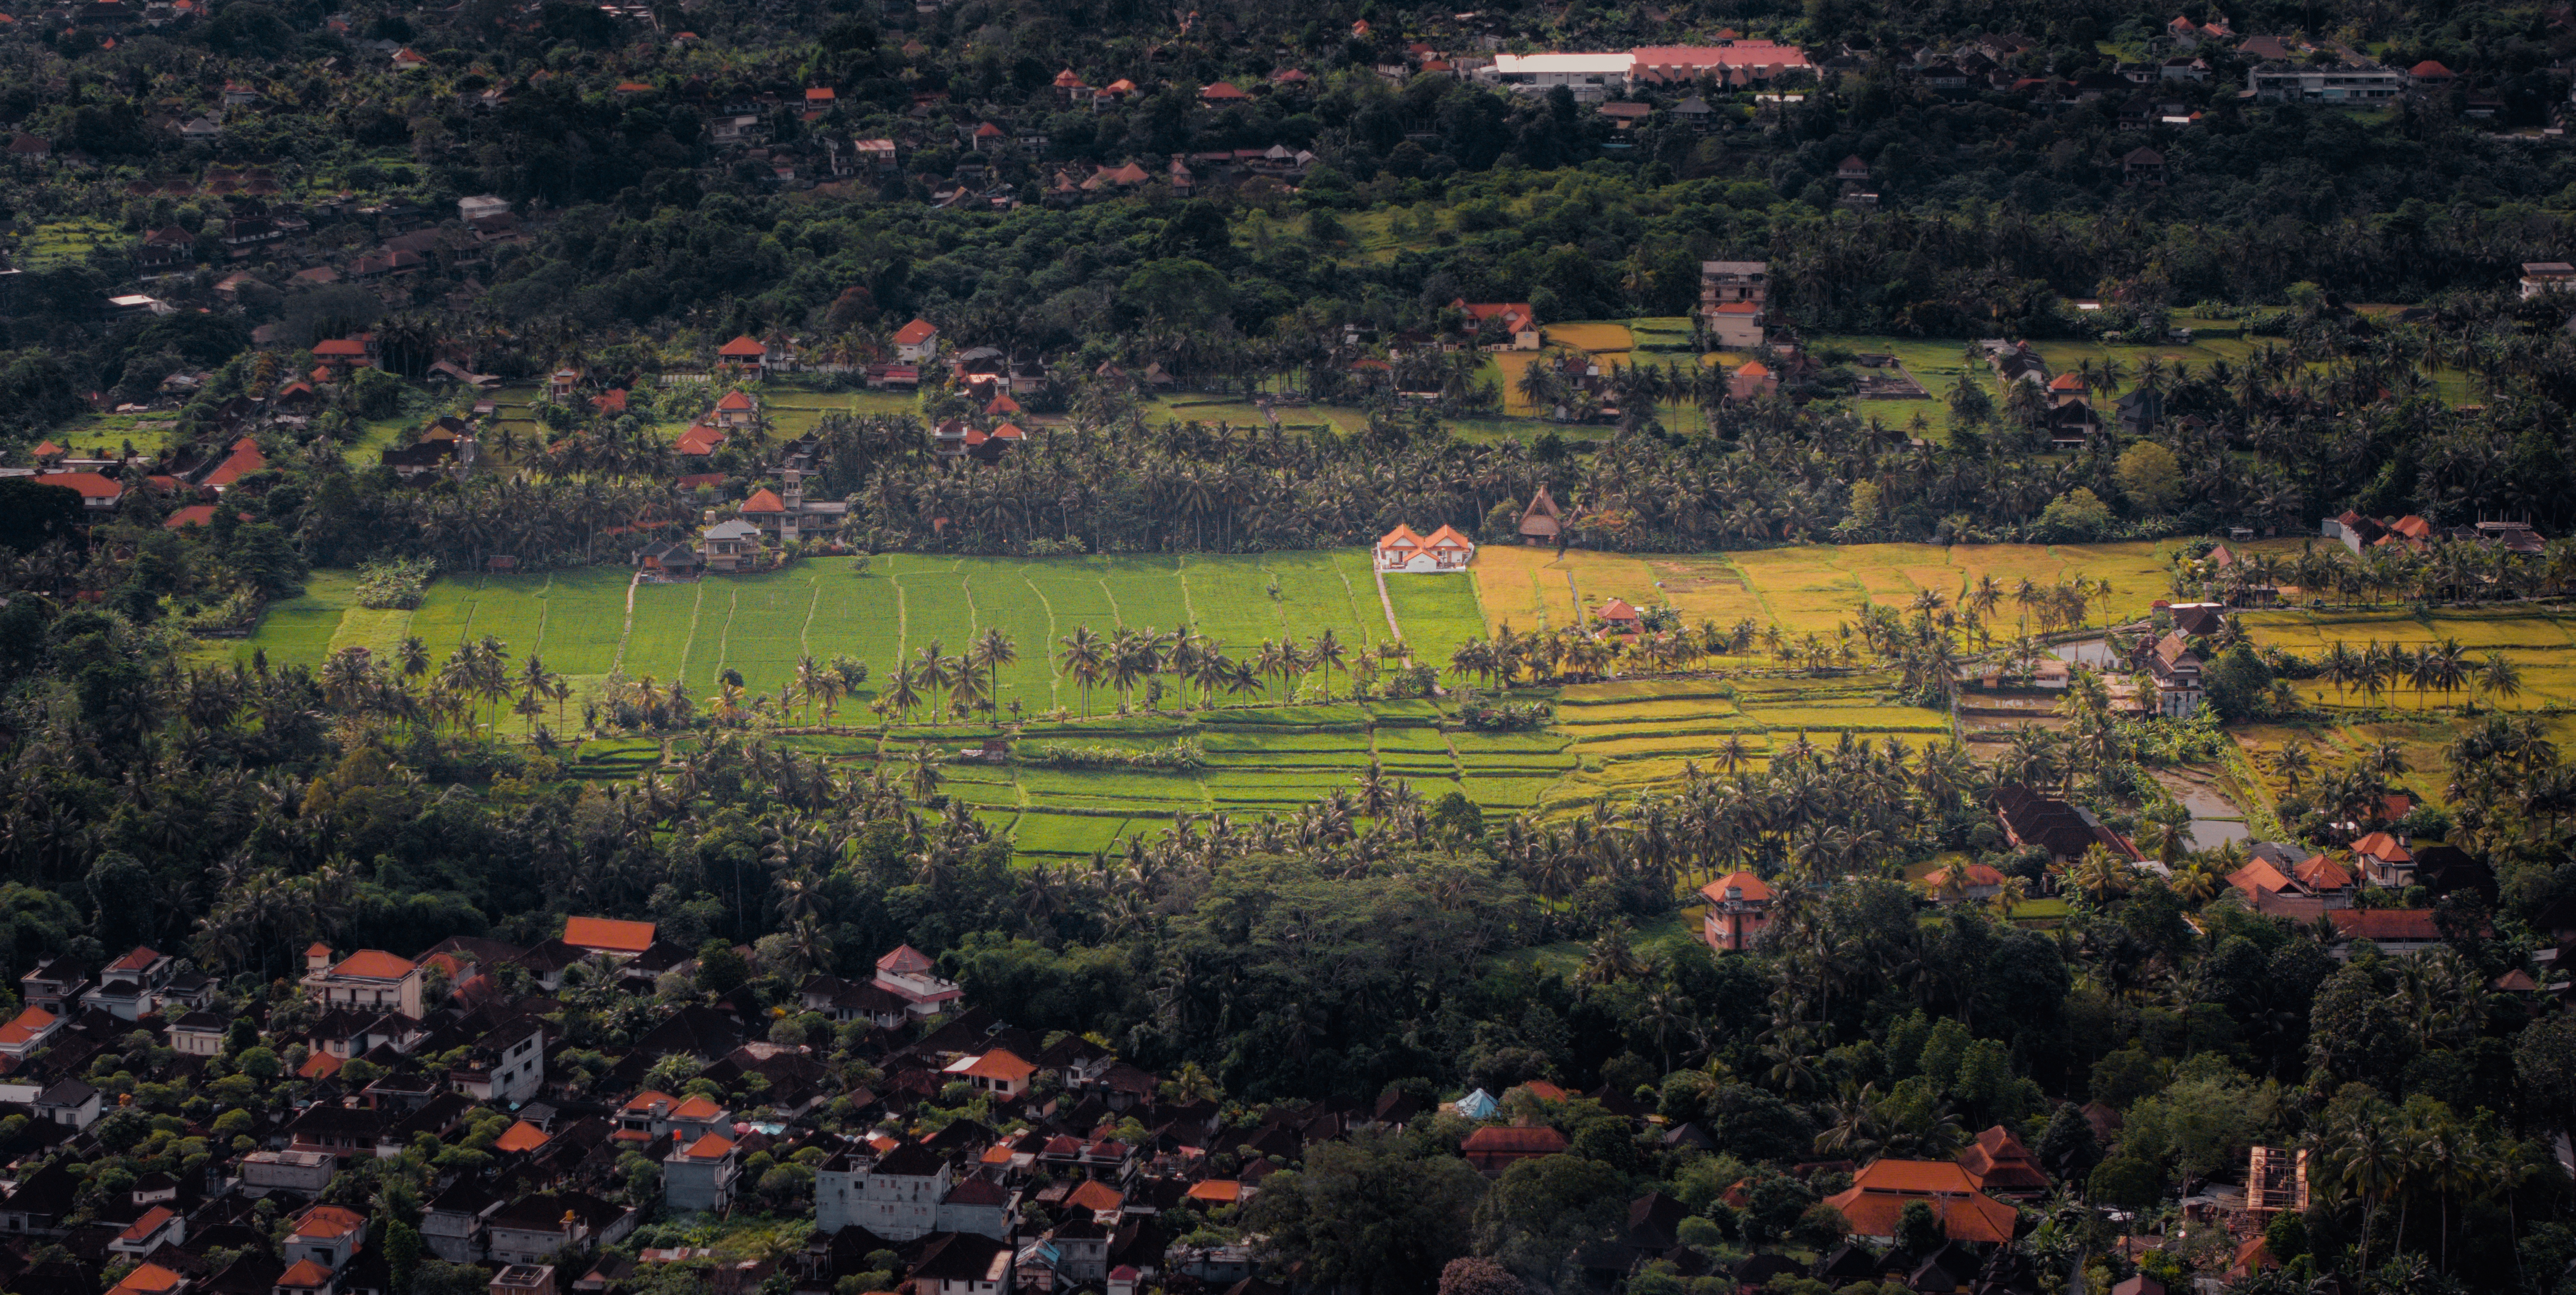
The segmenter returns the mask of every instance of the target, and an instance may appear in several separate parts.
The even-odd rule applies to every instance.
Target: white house
[[[1464,571],[1474,557],[1475,545],[1452,527],[1443,525],[1428,536],[1420,535],[1407,525],[1400,524],[1377,542],[1374,553],[1376,567],[1380,572],[1422,574]]]

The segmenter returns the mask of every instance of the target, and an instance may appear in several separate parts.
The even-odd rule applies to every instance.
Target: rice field
[[[2376,698],[2348,688],[2340,690],[2323,678],[2293,681],[2293,686],[2313,703],[2328,708],[2385,712],[2469,704],[2512,711],[2557,710],[2576,706],[2576,628],[2566,617],[2524,607],[2468,609],[2341,611],[2287,609],[2247,613],[2240,619],[2252,641],[2314,659],[2340,645],[2357,651],[2374,642],[2411,650],[2451,640],[2465,648],[2473,671],[2492,655],[2511,661],[2519,678],[2518,692],[2505,697],[2472,684],[2448,695],[2419,696],[2402,680],[2390,682]]]
[[[1612,596],[1643,606],[1670,604],[1691,626],[1706,621],[1727,627],[1746,619],[1796,635],[1853,623],[1867,601],[1905,609],[1922,591],[1936,592],[1951,606],[1981,578],[1990,576],[2008,592],[2025,579],[2043,587],[2073,579],[2108,580],[2113,592],[2090,612],[2092,623],[2144,616],[2154,600],[2171,597],[2166,577],[2168,544],[2121,543],[2086,545],[1806,545],[1713,554],[1627,554],[1496,545],[1480,549],[1473,571],[1490,628],[1523,631],[1574,624],[1578,606],[1592,610]],[[2271,540],[2240,546],[2250,552],[2296,553],[2300,540]],[[2018,606],[2007,598],[1995,615],[2009,622]]]
[[[1769,658],[1716,661],[1717,677],[1614,679],[1531,693],[1554,701],[1554,722],[1538,733],[1464,732],[1437,701],[1322,701],[1313,675],[1294,699],[1271,685],[1202,704],[1195,691],[1170,680],[1155,713],[1123,713],[1109,688],[1084,692],[1056,666],[1050,646],[1077,626],[1192,628],[1239,657],[1265,640],[1333,631],[1354,660],[1399,634],[1418,660],[1444,667],[1453,648],[1493,629],[1562,626],[1608,597],[1672,605],[1689,623],[1743,621],[1829,635],[1869,601],[1906,607],[1925,589],[1950,599],[1985,575],[2005,585],[2108,578],[2115,592],[2092,621],[2137,616],[2166,591],[2158,545],[1806,547],[1729,554],[1633,555],[1490,546],[1467,578],[1390,577],[1384,604],[1364,551],[1227,556],[1014,559],[879,555],[863,576],[849,560],[814,560],[760,576],[632,587],[623,568],[441,581],[414,612],[358,609],[350,574],[317,571],[303,596],[274,605],[252,638],[208,644],[199,657],[313,665],[341,647],[388,653],[411,634],[438,652],[489,634],[519,657],[534,651],[585,694],[614,672],[707,696],[733,672],[753,695],[777,696],[801,656],[852,656],[870,665],[870,683],[841,707],[838,732],[796,732],[778,740],[840,763],[905,757],[917,743],[955,749],[1014,728],[1023,747],[1046,742],[1137,750],[1195,741],[1205,763],[1186,772],[950,764],[944,789],[1035,858],[1078,858],[1186,814],[1283,815],[1357,783],[1371,765],[1430,801],[1460,791],[1494,819],[1529,812],[1545,819],[1672,788],[1690,769],[1757,768],[1798,739],[1826,748],[1847,734],[1914,745],[1947,740],[1953,725],[1945,713],[1890,703],[1895,680],[1867,669],[1817,677],[1781,672]],[[2507,708],[2539,709],[2576,741],[2576,629],[2539,612],[2340,613],[2282,610],[2246,616],[2254,640],[2312,654],[2336,642],[2426,643],[2448,638],[2516,660],[2523,687]],[[967,725],[900,724],[881,732],[865,707],[897,662],[934,645],[950,656],[993,627],[1013,639],[1021,658],[998,672],[999,717]],[[2414,698],[2400,691],[2338,723],[2245,735],[2258,755],[2278,740],[2308,741],[2334,762],[2381,742],[2398,742],[2415,770],[2405,781],[2422,795],[2439,793],[2441,752],[2457,721],[2438,713],[2410,716]],[[574,772],[591,777],[634,777],[695,738],[588,741]],[[2302,689],[2332,704],[2331,687],[2310,681]]]

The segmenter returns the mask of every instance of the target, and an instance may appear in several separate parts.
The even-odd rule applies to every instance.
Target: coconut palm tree
[[[1108,657],[1108,645],[1086,624],[1077,625],[1072,633],[1059,640],[1059,661],[1065,673],[1071,676],[1081,689],[1083,700],[1083,717],[1087,718],[1089,697],[1092,688],[1102,680]]]

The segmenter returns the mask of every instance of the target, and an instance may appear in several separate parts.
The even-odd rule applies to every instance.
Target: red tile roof
[[[2412,856],[2405,845],[2389,833],[2375,832],[2364,836],[2354,842],[2352,848],[2355,855],[2368,856],[2386,862],[2412,862]]]
[[[1741,870],[1703,886],[1698,892],[1712,903],[1723,902],[1728,899],[1727,890],[1736,888],[1738,900],[1761,901],[1773,899],[1773,892],[1763,880],[1749,870]]]
[[[414,962],[380,950],[361,950],[332,968],[331,975],[394,980],[411,974],[415,969]]]
[[[1564,1136],[1552,1127],[1542,1126],[1489,1126],[1477,1129],[1462,1143],[1462,1151],[1467,1154],[1544,1156],[1564,1151],[1568,1144]]]
[[[687,1148],[684,1154],[693,1159],[719,1159],[733,1150],[735,1144],[732,1140],[716,1133],[711,1132],[701,1137]]]
[[[766,354],[766,348],[759,342],[746,334],[738,337],[722,346],[719,351],[720,355],[730,358],[760,358]]]
[[[276,1287],[283,1289],[325,1289],[333,1283],[332,1271],[310,1258],[299,1261],[276,1280]]]
[[[33,479],[42,484],[64,487],[78,492],[86,499],[98,498],[113,499],[121,497],[123,490],[121,483],[100,474],[89,472],[58,472],[41,474]]]
[[[2326,914],[2341,937],[2348,939],[2368,939],[2376,941],[2430,941],[2442,938],[2431,910],[2379,910],[2334,910]]]
[[[354,1211],[343,1207],[325,1204],[313,1207],[297,1220],[294,1235],[315,1238],[336,1238],[364,1228],[366,1219]]]
[[[160,1265],[148,1262],[138,1266],[113,1288],[109,1295],[157,1295],[175,1290],[187,1280],[181,1274]]]
[[[1123,1194],[1108,1185],[1095,1179],[1086,1181],[1066,1196],[1065,1201],[1066,1206],[1095,1211],[1111,1211],[1123,1208]]]
[[[566,920],[563,942],[576,948],[640,954],[653,944],[656,923],[588,917],[571,917]]]
[[[741,506],[740,512],[748,513],[781,514],[785,511],[784,503],[778,495],[764,487],[753,492]]]
[[[38,1037],[53,1026],[57,1019],[55,1015],[41,1008],[30,1006],[4,1025],[0,1025],[0,1045],[22,1045]]]
[[[994,1049],[976,1058],[973,1063],[959,1072],[970,1076],[1016,1082],[1024,1081],[1034,1074],[1035,1066],[1006,1049]]]
[[[146,946],[138,946],[109,965],[107,971],[140,971],[148,968],[163,956]]]
[[[254,438],[245,435],[236,441],[230,453],[205,480],[207,485],[219,488],[232,485],[243,477],[267,467],[266,460]]]
[[[548,1135],[524,1119],[513,1123],[493,1144],[494,1149],[505,1152],[520,1152],[532,1150],[542,1146],[549,1140]]]
[[[917,345],[933,337],[938,330],[926,321],[916,318],[906,325],[894,335],[893,341],[898,345],[910,346]]]
[[[171,1209],[161,1206],[156,1206],[119,1234],[118,1240],[133,1243],[138,1243],[152,1236],[177,1216]]]

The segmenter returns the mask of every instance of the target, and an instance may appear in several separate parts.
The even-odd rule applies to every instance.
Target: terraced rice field
[[[1267,639],[1311,640],[1328,629],[1357,656],[1393,638],[1365,553],[1353,551],[1229,557],[996,559],[883,555],[861,576],[847,560],[815,560],[761,575],[635,587],[628,612],[629,571],[609,566],[538,575],[441,580],[416,611],[379,612],[356,608],[347,573],[317,572],[304,596],[273,606],[255,636],[213,650],[242,660],[262,648],[272,663],[317,666],[330,651],[353,645],[387,653],[407,635],[422,637],[438,657],[467,640],[496,637],[518,658],[533,652],[582,692],[614,671],[706,694],[724,671],[738,671],[751,694],[773,694],[793,677],[798,657],[852,656],[870,665],[873,680],[857,699],[861,707],[897,663],[934,644],[952,656],[987,629],[1002,628],[1022,658],[1000,671],[998,701],[1035,713],[1083,709],[1081,690],[1054,662],[1054,643],[1083,624],[1105,637],[1119,627],[1190,628],[1239,657]],[[1483,625],[1471,581],[1409,576],[1390,581],[1389,595],[1405,640],[1424,659],[1441,661]],[[1115,705],[1104,690],[1090,699],[1095,709]]]
[[[2465,647],[2473,670],[2492,654],[2511,661],[2520,675],[2519,693],[2510,697],[2488,694],[2474,687],[2420,699],[2402,680],[2389,684],[2376,699],[2349,689],[2340,692],[2322,678],[2293,682],[2314,703],[2332,709],[2404,710],[2422,705],[2459,705],[2475,700],[2480,706],[2508,710],[2562,710],[2576,705],[2576,622],[2535,609],[2509,607],[2490,609],[2440,609],[2433,612],[2280,610],[2246,613],[2241,621],[2257,644],[2278,646],[2312,660],[2341,644],[2358,651],[2373,642],[2411,649],[2453,639]]]
[[[1552,690],[1556,720],[1541,733],[1464,732],[1435,701],[1325,703],[1258,692],[1219,697],[1211,710],[1174,685],[1158,714],[1121,714],[1106,687],[1086,699],[1046,650],[1076,625],[1192,627],[1239,655],[1266,639],[1331,631],[1357,656],[1391,637],[1365,553],[1354,551],[1257,555],[1020,560],[881,555],[863,577],[847,561],[815,561],[765,576],[636,587],[628,614],[628,572],[611,568],[440,583],[413,613],[359,610],[346,573],[317,572],[304,596],[275,606],[252,639],[210,644],[203,655],[313,665],[343,646],[386,652],[414,633],[438,651],[488,633],[591,690],[613,670],[708,695],[721,671],[740,671],[751,693],[775,696],[801,654],[855,656],[871,665],[871,685],[840,710],[841,732],[788,734],[779,741],[840,762],[904,757],[920,742],[951,750],[999,733],[993,725],[897,726],[881,736],[864,705],[897,661],[935,641],[950,655],[987,627],[1003,628],[1023,658],[1001,672],[999,701],[1023,707],[1023,742],[1147,749],[1195,739],[1207,763],[1187,773],[950,764],[944,790],[1007,832],[1030,857],[1077,857],[1170,824],[1173,814],[1283,815],[1355,784],[1371,763],[1429,800],[1460,791],[1496,819],[1526,812],[1550,818],[1671,788],[1687,769],[1758,768],[1800,737],[1823,748],[1847,734],[1916,746],[1949,738],[1948,715],[1888,702],[1894,680],[1868,670],[1820,677],[1781,673],[1769,658],[1719,661],[1714,678],[1616,679]],[[2133,616],[2166,590],[2154,545],[1950,548],[1884,545],[1705,555],[1624,555],[1494,546],[1482,550],[1471,578],[1392,577],[1387,602],[1416,659],[1443,666],[1456,645],[1507,622],[1517,629],[1564,625],[1607,596],[1671,604],[1690,622],[1779,624],[1788,633],[1829,632],[1868,600],[1907,606],[1925,588],[1950,596],[1985,573],[2004,583],[2110,578],[2110,615]],[[2523,670],[2523,693],[2508,708],[2541,709],[2576,742],[2576,630],[2540,613],[2328,614],[2281,610],[2247,617],[2254,638],[2311,653],[2334,641],[2422,643],[2449,637],[2512,657]],[[2383,697],[2378,713],[2296,732],[2249,732],[2258,754],[2285,739],[2313,743],[2332,762],[2384,740],[2402,745],[2418,792],[2438,793],[2440,752],[2455,721],[2409,718],[2410,693]],[[584,744],[579,772],[631,778],[664,758],[663,742],[623,737]]]
[[[1921,591],[1937,592],[1951,605],[1982,577],[1991,576],[2009,593],[2023,579],[2047,586],[2076,578],[2110,581],[2114,593],[2091,610],[2092,623],[2144,616],[2153,600],[2170,597],[2163,544],[2126,543],[2089,545],[1807,545],[1712,555],[1625,554],[1493,545],[1479,551],[1474,570],[1488,624],[1521,630],[1572,625],[1578,603],[1588,610],[1615,596],[1641,606],[1668,603],[1691,625],[1706,620],[1725,627],[1747,619],[1791,633],[1826,632],[1853,622],[1865,601],[1907,608]],[[2296,553],[2300,541],[2276,540],[2242,546],[2253,552]],[[2018,613],[2009,596],[1995,615],[2009,623]]]

